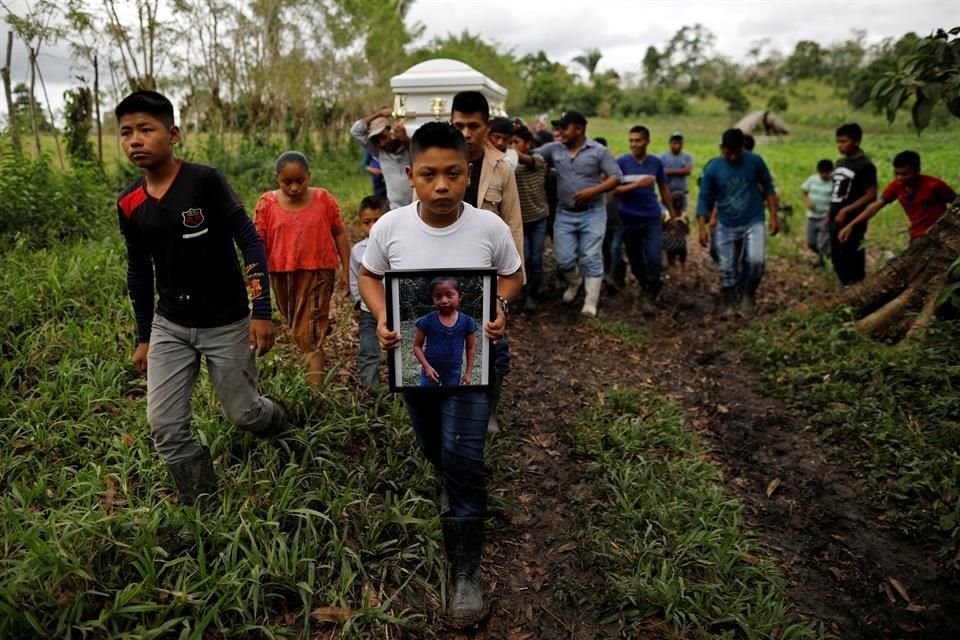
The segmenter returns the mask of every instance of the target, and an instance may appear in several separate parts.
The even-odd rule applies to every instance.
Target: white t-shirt
[[[382,275],[389,270],[406,270],[448,268],[495,268],[501,276],[510,276],[522,267],[509,227],[494,213],[464,203],[464,209],[459,219],[452,225],[441,228],[430,227],[419,218],[416,203],[393,210],[382,217],[372,229],[362,261],[363,266],[372,273]]]
[[[519,156],[517,151],[512,148],[508,148],[505,152],[505,159],[510,166],[515,171],[519,163]]]

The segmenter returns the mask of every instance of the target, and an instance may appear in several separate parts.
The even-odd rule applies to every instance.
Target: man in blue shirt
[[[653,304],[661,287],[663,232],[661,209],[654,186],[659,189],[660,198],[673,217],[671,192],[668,186],[663,164],[659,158],[646,154],[650,140],[649,131],[646,127],[638,125],[629,130],[629,143],[631,152],[618,158],[617,163],[623,173],[622,184],[613,191],[619,199],[619,209],[625,246],[632,273],[641,284],[643,293],[641,309],[644,315],[651,316],[654,312]]]
[[[713,207],[717,206],[717,225],[715,229],[725,316],[732,316],[736,311],[738,281],[743,283],[741,310],[749,314],[754,308],[755,294],[764,273],[766,237],[764,199],[770,211],[770,235],[776,235],[779,230],[777,215],[777,201],[770,173],[761,157],[751,152],[744,151],[744,133],[738,129],[729,129],[723,133],[720,149],[721,156],[711,161],[706,167],[702,178],[697,210],[700,244],[706,248],[710,242],[707,223]],[[740,266],[736,250],[737,242],[743,242],[743,278],[739,272]]]
[[[687,209],[687,177],[692,173],[693,165],[692,156],[683,151],[683,137],[681,132],[675,130],[671,135],[669,141],[669,150],[660,155],[660,159],[663,164],[668,186],[672,195],[679,192],[683,194],[683,210],[677,213],[684,214]]]
[[[603,280],[602,246],[606,228],[606,212],[603,194],[614,189],[620,184],[621,170],[607,149],[585,136],[587,121],[578,111],[566,111],[560,119],[551,122],[558,130],[560,141],[544,145],[538,151],[545,161],[555,169],[557,177],[558,205],[554,228],[554,242],[556,261],[568,285],[563,294],[563,302],[573,303],[583,283],[586,292],[581,314],[595,317]]]

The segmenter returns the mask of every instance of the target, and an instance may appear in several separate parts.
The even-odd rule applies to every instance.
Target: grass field
[[[0,579],[0,637],[95,637],[124,638],[311,637],[321,620],[336,620],[342,638],[423,637],[424,611],[436,606],[442,568],[432,472],[418,452],[401,403],[383,399],[371,406],[331,377],[320,401],[312,401],[296,356],[282,346],[260,361],[262,386],[303,411],[306,425],[274,445],[239,435],[223,418],[209,381],[203,376],[194,398],[196,432],[212,450],[223,488],[222,506],[205,513],[175,505],[164,468],[151,449],[145,417],[144,382],[128,364],[134,344],[133,314],[124,291],[125,258],[111,201],[89,214],[103,220],[103,237],[39,250],[15,247],[0,255]],[[617,540],[617,530],[603,528],[621,514],[595,506],[596,527],[575,534],[598,545],[598,560],[609,574],[608,607],[632,625],[653,610],[680,631],[703,617],[734,615],[749,621],[751,630],[764,633],[785,622],[782,577],[774,567],[744,563],[757,541],[742,532],[741,506],[722,491],[717,474],[667,402],[647,397],[625,396],[584,416],[577,438],[593,460],[589,475],[635,524],[658,521],[659,532],[641,540]],[[925,170],[960,186],[960,128],[957,123],[917,136],[901,122],[891,127],[874,115],[853,113],[824,89],[801,86],[785,117],[796,129],[783,140],[761,140],[757,149],[769,163],[786,202],[794,205],[795,230],[803,223],[797,190],[819,158],[836,158],[832,129],[844,120],[858,119],[867,131],[864,147],[878,165],[881,182],[893,176],[889,161],[897,151],[911,147],[923,154]],[[692,105],[691,115],[640,120],[653,131],[652,151],[662,151],[671,130],[681,129],[698,168],[716,152],[717,140],[730,121],[720,103],[709,100]],[[190,155],[220,165],[251,210],[261,190],[271,188],[272,150],[212,150],[197,140]],[[314,181],[335,193],[349,225],[368,186],[358,149],[314,159]],[[958,503],[944,483],[956,480],[957,461],[933,456],[917,434],[885,422],[876,439],[909,444],[921,454],[898,467],[919,484],[933,468],[937,484],[921,495]],[[823,363],[812,351],[818,325],[799,322],[797,342],[783,347],[790,359],[785,374],[825,402],[833,402],[814,379]],[[906,243],[906,219],[896,204],[884,211],[867,235],[872,247],[897,251]],[[895,394],[881,404],[855,406],[856,425],[881,418],[904,422],[923,408],[904,410]],[[635,121],[594,119],[589,133],[607,136],[615,152],[626,152],[626,131]],[[902,383],[896,368],[910,365],[891,355],[889,361],[875,360],[877,385]],[[785,356],[758,334],[750,338],[764,364],[774,370]],[[655,567],[639,546],[660,544],[680,550]],[[658,466],[643,463],[647,447],[669,448],[672,457]],[[856,388],[856,359],[841,368],[845,394]],[[801,253],[794,238],[773,240],[772,249],[792,256]],[[639,348],[654,336],[625,331],[631,347]],[[811,637],[809,628],[788,626],[782,637]],[[910,513],[903,523],[933,526],[921,513]],[[891,464],[889,458],[876,458],[878,484]],[[648,405],[643,430],[637,430],[637,403]],[[697,509],[708,509],[713,519],[690,520]],[[850,352],[837,346],[828,357],[843,360]],[[678,637],[724,637],[694,630]],[[954,404],[940,403],[946,426]],[[642,594],[643,602],[624,602],[628,592]],[[941,525],[956,528],[959,511]],[[593,325],[617,334],[616,324]],[[690,585],[689,573],[705,578]],[[929,371],[931,389],[940,380]]]

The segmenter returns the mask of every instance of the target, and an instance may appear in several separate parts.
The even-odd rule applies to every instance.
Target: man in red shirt
[[[899,200],[910,222],[909,234],[911,242],[923,235],[940,220],[946,210],[946,206],[955,200],[958,195],[946,183],[937,178],[920,173],[920,155],[913,151],[904,151],[896,155],[893,161],[895,179],[886,188],[879,199],[871,204],[850,224],[839,232],[838,237],[839,242],[846,242],[854,225],[868,220],[889,203]]]

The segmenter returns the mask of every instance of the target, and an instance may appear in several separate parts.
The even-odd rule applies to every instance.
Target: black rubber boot
[[[724,287],[722,292],[723,296],[723,307],[722,316],[726,318],[731,318],[736,314],[737,306],[737,292],[735,287]]]
[[[218,485],[209,450],[203,446],[200,451],[191,458],[177,463],[167,464],[167,468],[175,484],[181,504],[191,505],[195,504],[199,496],[206,494],[211,495],[217,493]]]
[[[525,287],[524,311],[530,313],[535,312],[538,308],[538,301],[541,295],[542,285],[542,274],[534,274],[529,277],[528,283]]]
[[[740,301],[740,311],[748,316],[753,313],[755,309],[755,289],[746,288],[744,291]]]
[[[484,519],[475,517],[469,518],[442,517],[441,521],[448,566],[448,587],[445,620],[451,626],[458,629],[466,629],[483,621],[489,613],[489,606],[483,601],[483,590],[480,574],[480,567],[484,536]]]
[[[641,311],[644,316],[649,318],[655,315],[655,309],[654,304],[661,287],[661,282],[648,282],[643,285],[641,301]]]
[[[273,412],[269,424],[265,427],[259,430],[251,432],[257,437],[264,438],[276,436],[286,430],[289,425],[289,411],[284,403],[280,400],[271,396],[263,396],[273,404]]]

